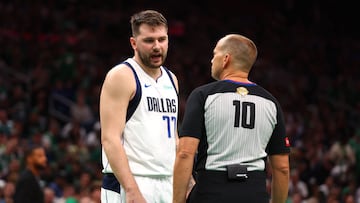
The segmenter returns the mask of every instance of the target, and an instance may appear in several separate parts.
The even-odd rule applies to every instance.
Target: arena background
[[[244,1],[193,1],[187,0],[179,1],[161,0],[145,1],[104,1],[86,0],[41,1],[1,0],[0,8],[0,202],[14,190],[14,183],[23,167],[22,161],[24,149],[33,143],[42,143],[47,149],[49,165],[42,177],[44,187],[55,192],[56,199],[76,202],[88,198],[96,199],[101,177],[98,101],[100,89],[106,72],[112,67],[133,54],[129,41],[130,30],[129,19],[134,12],[146,9],[155,9],[163,13],[169,21],[169,34],[170,40],[168,58],[165,65],[177,74],[180,86],[181,116],[188,95],[193,88],[211,81],[210,70],[213,47],[218,39],[228,33],[240,33],[254,40],[259,50],[258,59],[250,75],[250,79],[269,90],[280,102],[285,113],[287,132],[292,143],[289,203],[304,200],[308,202],[350,202],[351,197],[360,203],[360,82],[359,78],[360,48],[357,8],[348,2],[314,0]]]

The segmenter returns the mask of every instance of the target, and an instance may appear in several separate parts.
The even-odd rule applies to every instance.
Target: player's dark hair
[[[168,27],[166,18],[160,13],[154,10],[146,10],[144,11],[143,11],[136,13],[132,16],[131,17],[130,21],[131,25],[132,33],[133,36],[137,36],[139,33],[139,29],[140,25],[145,24],[152,26],[165,26],[167,30]]]

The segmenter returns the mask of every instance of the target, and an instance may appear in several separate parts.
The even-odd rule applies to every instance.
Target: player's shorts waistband
[[[196,176],[198,180],[205,180],[211,177],[212,179],[215,178],[220,181],[224,182],[228,182],[229,181],[228,176],[228,172],[226,171],[207,170],[206,170],[202,170],[195,173],[197,174]],[[248,180],[256,180],[261,179],[265,180],[266,179],[266,175],[265,171],[249,171],[248,173],[247,171]]]
[[[120,184],[116,178],[114,174],[110,173],[105,173],[107,174],[103,174],[102,184],[102,188],[107,189],[105,190],[110,190],[120,194]]]
[[[113,173],[103,173],[102,186],[102,188],[116,192],[120,194],[120,184],[117,179]],[[163,175],[160,175],[156,176],[139,176],[137,177],[142,177],[158,179],[172,179],[172,176]],[[135,175],[133,176],[138,176],[136,175]]]

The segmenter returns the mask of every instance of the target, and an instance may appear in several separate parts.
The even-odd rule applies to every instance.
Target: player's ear
[[[129,39],[131,45],[134,50],[136,49],[136,39],[134,37],[130,37],[130,41]]]

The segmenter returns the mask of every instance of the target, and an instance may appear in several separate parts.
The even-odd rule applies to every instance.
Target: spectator
[[[40,174],[41,170],[45,168],[47,163],[46,155],[43,147],[37,146],[33,146],[26,150],[25,157],[26,168],[21,174],[16,184],[16,188],[14,196],[14,203],[33,203],[31,202],[43,203],[44,201],[43,185],[40,184]]]
[[[341,134],[340,136],[339,134],[339,141],[335,141],[330,147],[329,152],[329,157],[331,161],[335,164],[331,171],[331,175],[334,176],[339,183],[342,184],[345,182],[349,181],[349,170],[351,170],[355,164],[355,154],[351,146],[349,145],[347,136],[345,134]]]
[[[76,99],[75,103],[71,106],[71,117],[82,126],[86,128],[88,128],[93,124],[94,120],[93,113],[90,106],[88,104],[86,100],[86,96],[84,90],[79,90],[76,95]]]
[[[0,203],[13,203],[13,196],[15,192],[15,184],[13,182],[9,181],[6,182],[4,181],[3,180],[1,184],[5,184],[0,186]]]
[[[45,187],[44,190],[44,203],[56,203],[56,198],[54,190],[53,190],[50,188],[49,187]]]
[[[357,185],[360,186],[360,128],[357,128],[355,132],[353,137],[349,140],[349,143],[348,143],[354,152],[355,156],[355,164],[354,169],[355,173],[355,177],[357,181]]]
[[[300,179],[300,175],[297,169],[292,169],[290,177],[289,189],[289,193],[291,194],[295,193],[299,193],[300,194],[302,199],[307,199],[309,194],[308,185]]]

